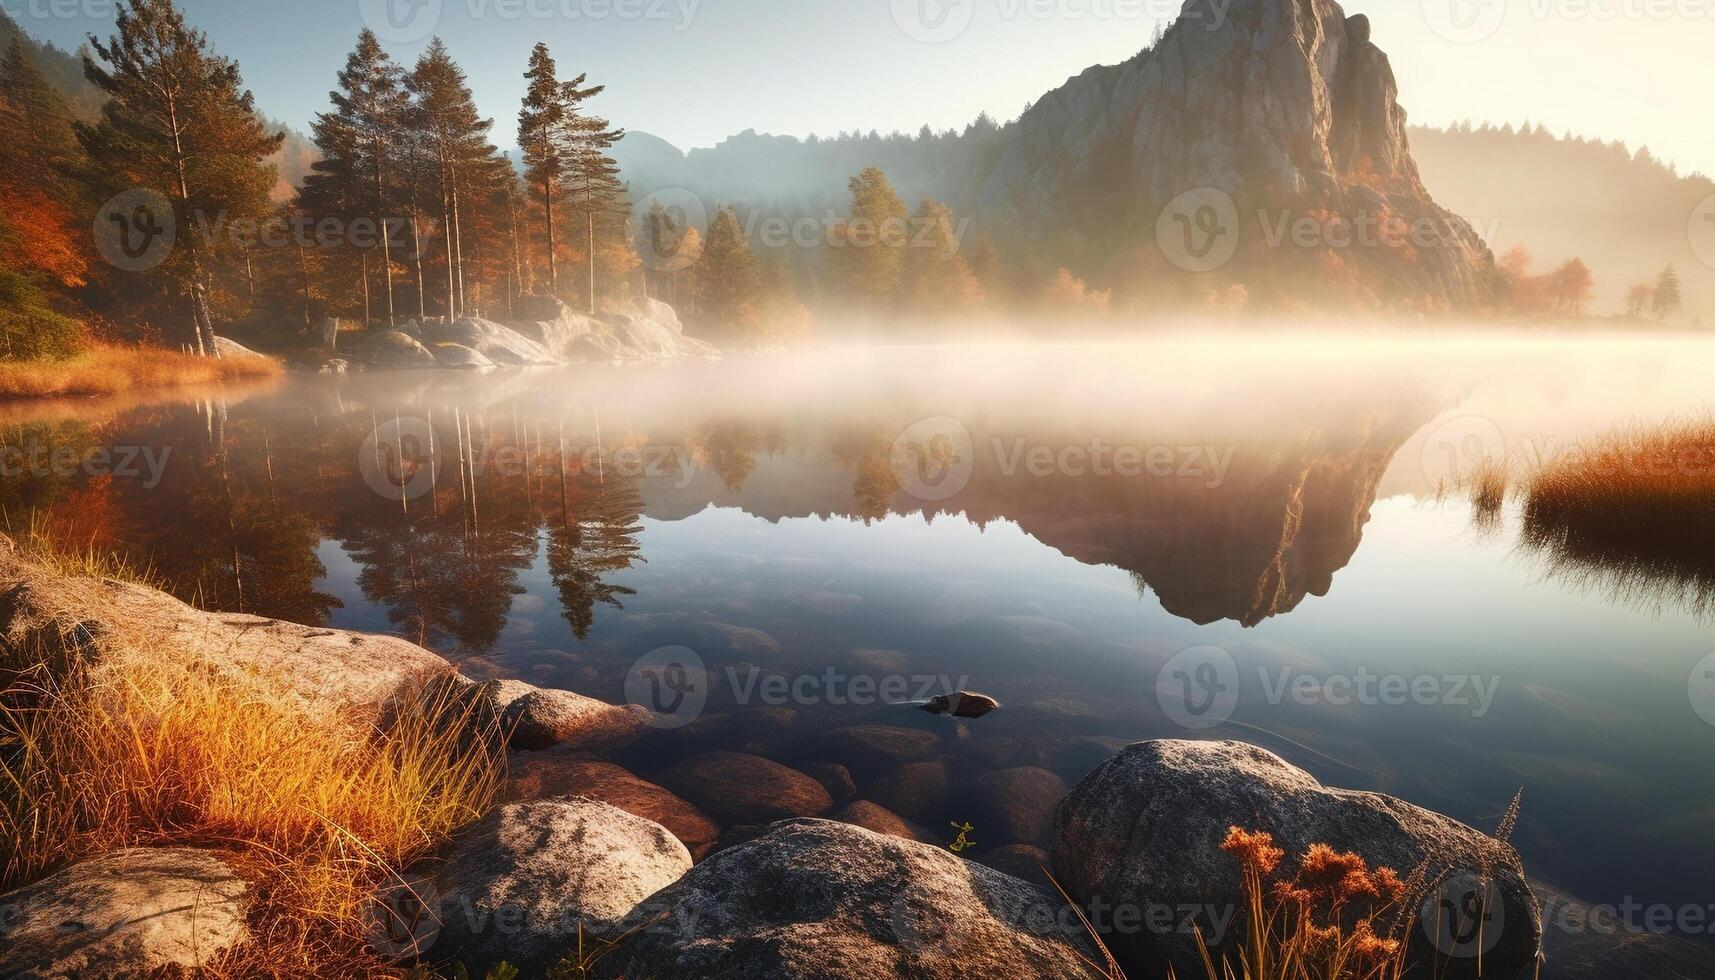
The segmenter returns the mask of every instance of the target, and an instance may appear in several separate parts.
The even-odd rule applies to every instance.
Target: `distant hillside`
[[[1697,205],[1715,192],[1715,182],[1700,174],[1682,175],[1644,150],[1632,151],[1622,144],[1553,135],[1539,127],[1472,127],[1468,124],[1447,130],[1413,127],[1409,135],[1424,181],[1439,201],[1494,237],[1491,244],[1498,254],[1518,244],[1530,249],[1542,269],[1577,255],[1592,268],[1597,283],[1597,312],[1621,312],[1629,286],[1654,277],[1667,263],[1673,263],[1684,279],[1687,318],[1700,315],[1705,323],[1715,324],[1715,270],[1703,264],[1690,249],[1686,228]]]
[[[105,103],[105,97],[84,75],[81,52],[69,53],[53,45],[39,42],[23,31],[4,11],[0,9],[0,51],[10,44],[13,37],[20,37],[40,70],[65,96],[77,115],[85,119],[92,119]],[[278,169],[280,178],[273,193],[276,199],[287,199],[300,184],[316,157],[316,148],[306,136],[299,131],[270,119],[266,120],[271,127],[285,132],[287,138],[280,151],[270,160]]]

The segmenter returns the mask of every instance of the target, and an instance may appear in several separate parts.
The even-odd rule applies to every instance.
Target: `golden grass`
[[[1552,575],[1597,585],[1627,599],[1653,603],[1678,602],[1700,615],[1715,614],[1715,420],[1705,419],[1611,432],[1585,450],[1552,459],[1529,477],[1524,496],[1522,540],[1526,547],[1547,557]]]
[[[0,361],[0,401],[78,396],[109,396],[137,390],[216,384],[273,377],[284,371],[280,363],[265,357],[206,358],[158,348],[113,346],[96,346],[68,360]]]
[[[253,940],[209,967],[209,976],[386,976],[398,972],[365,949],[376,930],[374,892],[494,804],[504,779],[504,757],[499,738],[470,737],[469,709],[450,702],[405,707],[384,731],[312,709],[229,675],[140,650],[112,660],[123,667],[95,669],[58,649],[17,649],[0,640],[0,890],[32,880],[68,861],[122,847],[185,844],[219,849],[254,883]],[[66,570],[99,570],[90,558],[58,559]]]

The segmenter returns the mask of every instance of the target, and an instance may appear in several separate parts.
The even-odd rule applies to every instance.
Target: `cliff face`
[[[1493,256],[1468,223],[1438,206],[1424,187],[1413,160],[1395,79],[1386,54],[1373,43],[1367,17],[1348,17],[1334,0],[1188,0],[1178,21],[1153,48],[1120,65],[1092,67],[1041,98],[1015,122],[1001,128],[974,124],[962,137],[855,137],[811,142],[746,133],[715,148],[674,157],[653,145],[619,149],[626,175],[639,195],[661,188],[688,189],[712,202],[741,202],[767,210],[842,211],[849,204],[844,182],[862,166],[881,166],[908,200],[931,196],[948,203],[1019,258],[1050,274],[1062,265],[1102,286],[1155,277],[1171,289],[1181,272],[1161,256],[1157,221],[1181,193],[1213,187],[1232,199],[1240,233],[1233,259],[1189,283],[1195,293],[1233,283],[1317,303],[1324,295],[1303,285],[1348,281],[1386,306],[1450,309],[1481,307],[1492,299]],[[1394,229],[1391,240],[1328,245],[1281,242],[1281,229],[1306,221]]]
[[[1020,118],[994,168],[982,177],[977,195],[982,211],[1009,209],[1041,220],[1078,222],[1080,210],[1065,203],[1101,194],[1113,195],[1095,215],[1130,214],[1153,233],[1153,218],[1185,192],[1213,187],[1234,199],[1242,230],[1241,269],[1254,275],[1258,262],[1278,266],[1283,245],[1266,241],[1266,231],[1284,220],[1344,218],[1355,228],[1386,225],[1401,230],[1404,239],[1340,248],[1341,259],[1387,295],[1419,296],[1449,307],[1479,306],[1492,297],[1493,256],[1468,223],[1438,206],[1423,185],[1410,150],[1396,83],[1388,58],[1372,41],[1368,17],[1349,16],[1332,0],[1188,0],[1180,19],[1155,48],[1120,66],[1093,68],[1046,96]]]

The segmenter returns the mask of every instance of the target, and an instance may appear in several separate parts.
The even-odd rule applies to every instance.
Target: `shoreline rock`
[[[1268,751],[1243,743],[1163,740],[1132,745],[1085,777],[1061,803],[1055,821],[1051,851],[1055,875],[1075,900],[1109,906],[1242,909],[1244,903],[1238,863],[1219,849],[1230,827],[1270,833],[1287,855],[1287,869],[1314,843],[1358,853],[1373,866],[1393,868],[1404,879],[1423,866],[1433,893],[1410,899],[1430,910],[1414,930],[1409,947],[1413,963],[1434,959],[1436,977],[1476,977],[1479,962],[1490,977],[1512,977],[1535,961],[1543,938],[1539,909],[1512,847],[1442,815],[1381,794],[1332,789]],[[1158,975],[1169,965],[1183,975],[1200,975],[1201,959],[1193,933],[1182,930],[1164,934],[1108,931],[1107,939],[1121,966],[1136,975]],[[1456,911],[1487,890],[1485,929],[1459,937],[1436,933],[1441,899]],[[1230,936],[1217,937],[1203,924],[1217,960]]]

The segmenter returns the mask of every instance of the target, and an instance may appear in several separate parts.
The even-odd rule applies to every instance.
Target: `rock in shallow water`
[[[428,952],[438,962],[459,962],[476,972],[504,961],[529,973],[576,951],[580,927],[585,937],[613,938],[638,903],[688,872],[693,862],[685,847],[662,826],[603,803],[585,799],[516,803],[501,807],[462,835],[435,876],[435,900],[441,927]]]
[[[1086,777],[1060,805],[1054,827],[1052,853],[1055,875],[1080,903],[1139,908],[1241,908],[1239,864],[1219,849],[1231,826],[1270,833],[1288,855],[1282,869],[1289,870],[1313,843],[1361,855],[1373,866],[1390,867],[1404,878],[1424,864],[1430,881],[1444,880],[1410,911],[1428,910],[1408,943],[1414,963],[1433,957],[1437,978],[1476,977],[1480,958],[1485,976],[1511,978],[1534,962],[1542,935],[1538,908],[1511,847],[1444,816],[1384,795],[1323,788],[1315,778],[1263,749],[1237,742],[1154,741],[1133,745]],[[1188,930],[1110,932],[1106,940],[1132,976],[1159,976],[1170,963],[1181,976],[1202,976],[1195,936]],[[1456,936],[1433,926],[1450,922],[1440,902],[1460,911],[1483,875],[1490,883],[1485,928]]]
[[[612,749],[633,741],[650,727],[651,716],[646,708],[636,705],[613,705],[567,691],[536,689],[512,701],[504,707],[503,724],[511,733],[510,744],[515,750],[540,751],[561,745],[574,750]]]
[[[690,801],[719,821],[728,825],[750,825],[770,823],[777,820],[823,814],[832,807],[833,802],[823,785],[803,773],[755,755],[731,752],[709,752],[694,757],[670,769],[660,777],[662,784]]]
[[[174,968],[194,970],[246,939],[246,885],[223,860],[206,851],[176,848],[123,850],[83,861],[39,882],[0,897],[0,975],[9,978],[134,977]]]
[[[973,719],[981,718],[1000,708],[999,702],[989,696],[971,692],[959,692],[954,694],[937,696],[931,699],[923,708],[930,713],[948,715],[958,718]]]
[[[1100,957],[1068,912],[1029,885],[936,848],[829,821],[797,820],[776,825],[763,837],[719,853],[635,910],[633,922],[649,924],[598,966],[604,977],[693,977],[711,980],[838,980],[990,978],[1058,980],[1099,976],[1085,961]]]

